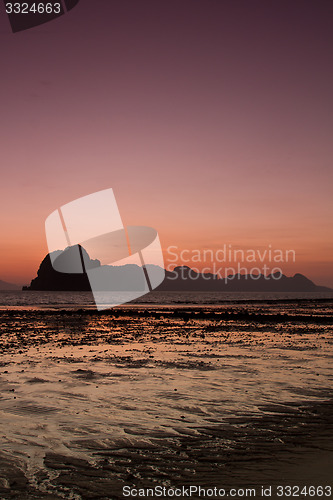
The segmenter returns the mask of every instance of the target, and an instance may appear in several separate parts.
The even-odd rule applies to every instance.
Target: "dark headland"
[[[319,286],[303,275],[298,273],[291,277],[283,275],[240,275],[228,276],[228,279],[221,279],[215,274],[201,274],[186,266],[178,266],[172,271],[165,271],[165,279],[156,290],[161,291],[196,291],[219,292],[333,292],[333,289],[323,286]],[[48,253],[41,263],[37,273],[37,277],[32,280],[29,286],[24,286],[22,290],[55,291],[91,291],[87,273],[64,273],[54,270]],[[115,266],[103,266],[110,286],[108,289],[113,291],[112,283],[129,283],[132,290],[133,280],[137,272],[137,278],[134,288],[140,290],[142,285],[139,278],[141,274],[139,266]],[[81,256],[83,255],[86,269],[101,267],[99,260],[91,260],[84,248],[80,247]],[[63,259],[72,262],[75,247],[69,247],[63,252],[59,252],[57,259]],[[114,290],[119,290],[116,286]]]

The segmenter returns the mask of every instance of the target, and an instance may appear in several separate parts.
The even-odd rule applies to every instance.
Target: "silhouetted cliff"
[[[230,276],[226,279],[219,279],[217,275],[197,273],[187,266],[178,266],[172,271],[165,271],[165,279],[155,290],[162,291],[177,291],[240,292],[333,292],[330,288],[316,285],[302,274],[296,274],[292,277],[273,275],[259,275],[255,276],[247,275],[239,275]],[[103,278],[99,283],[101,283],[101,290],[144,290],[146,285],[141,268],[135,265],[115,266],[102,266],[98,260],[91,260],[86,251],[81,246],[70,247],[63,252],[56,252],[52,254],[54,264],[61,264],[59,268],[75,269],[77,262],[77,252],[80,247],[81,257],[84,261],[86,270],[98,267]],[[51,263],[50,255],[48,254],[41,263],[36,278],[32,280],[30,286],[22,288],[26,290],[73,291],[91,291],[87,273],[64,273],[55,271]]]
[[[65,291],[89,291],[91,290],[88,278],[86,273],[63,273],[55,271],[51,262],[50,254],[47,254],[40,265],[36,278],[32,280],[30,286],[23,287],[23,290]],[[64,263],[60,261],[70,262],[75,262],[77,247],[70,247],[63,252],[55,252],[52,254],[55,264],[58,259],[58,266]],[[96,266],[100,265],[99,261],[91,261],[88,255],[84,249],[80,247],[82,252],[86,259]]]

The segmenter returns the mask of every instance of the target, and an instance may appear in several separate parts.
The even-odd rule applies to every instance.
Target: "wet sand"
[[[0,498],[24,498],[112,499],[125,498],[122,494],[122,486],[151,487],[158,484],[167,487],[195,485],[224,488],[255,487],[259,498],[261,486],[294,485],[332,485],[333,456],[332,325],[332,302],[303,301],[299,303],[238,305],[233,308],[178,309],[158,308],[119,309],[97,314],[92,311],[1,311],[0,414]]]

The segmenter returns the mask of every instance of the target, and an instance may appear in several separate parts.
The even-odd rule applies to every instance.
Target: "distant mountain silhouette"
[[[197,273],[187,266],[178,266],[172,271],[165,271],[165,279],[155,290],[162,291],[177,291],[240,292],[333,292],[331,288],[316,285],[303,275],[298,273],[291,277],[275,275],[263,276],[240,275],[228,276],[227,280],[219,279],[217,275]],[[120,266],[102,266],[98,260],[92,260],[84,248],[78,245],[73,247],[69,247],[63,252],[59,251],[52,254],[53,266],[60,268],[76,269],[77,263],[78,248],[80,249],[81,257],[85,264],[86,269],[98,268],[103,279],[99,281],[102,290],[108,290],[125,291],[144,290],[146,285],[141,268],[135,264]],[[22,287],[25,290],[74,291],[91,291],[87,274],[83,273],[70,273],[56,272],[51,263],[50,253],[41,262],[36,278],[32,280],[30,286]]]
[[[19,290],[21,287],[18,285],[10,283],[0,280],[0,290],[4,291],[15,290]]]
[[[166,276],[164,281],[158,289],[166,291],[209,291],[232,292],[326,292],[333,291],[331,288],[316,285],[304,275],[297,273],[292,277],[282,276],[278,273],[274,275],[243,275],[239,274],[233,275],[229,275],[227,280],[221,279],[216,275],[212,274],[204,274],[198,273],[187,266],[178,266],[172,271],[166,271]]]

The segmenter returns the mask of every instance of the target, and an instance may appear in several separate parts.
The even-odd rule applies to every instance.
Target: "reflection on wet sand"
[[[302,302],[295,304],[258,304],[198,309],[119,309],[100,314],[90,311],[2,311],[0,380],[2,389],[0,400],[0,461],[1,467],[0,498],[122,498],[122,487],[126,484],[139,486],[197,484],[214,486],[264,484],[288,480],[288,471],[294,471],[295,482],[309,481],[309,471],[325,457],[325,463],[332,461],[332,302]],[[299,467],[300,460],[307,465],[307,472]],[[320,478],[319,468],[312,480]]]

